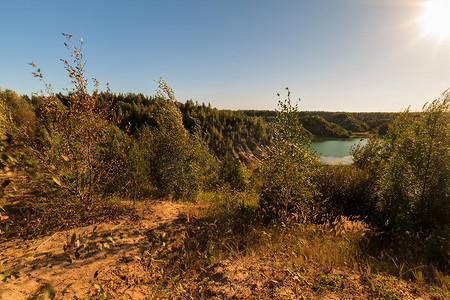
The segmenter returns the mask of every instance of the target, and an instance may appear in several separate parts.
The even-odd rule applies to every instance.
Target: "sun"
[[[428,0],[422,4],[424,8],[423,15],[419,18],[425,35],[430,35],[434,36],[440,40],[446,39],[450,40],[450,0]]]

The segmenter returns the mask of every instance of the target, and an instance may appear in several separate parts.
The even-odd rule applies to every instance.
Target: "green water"
[[[348,164],[352,163],[352,157],[350,154],[350,150],[351,146],[355,145],[361,142],[364,146],[367,142],[369,138],[363,138],[357,137],[359,138],[338,139],[340,138],[317,138],[312,140],[312,147],[319,155],[322,162],[329,164]]]

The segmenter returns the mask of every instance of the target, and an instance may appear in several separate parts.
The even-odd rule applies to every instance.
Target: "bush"
[[[275,122],[270,124],[273,135],[271,151],[263,161],[261,167],[261,179],[262,183],[261,192],[260,205],[265,208],[279,212],[300,212],[307,216],[311,214],[314,209],[314,205],[313,200],[316,193],[315,187],[312,179],[316,172],[319,164],[318,157],[310,152],[310,142],[309,137],[305,135],[305,131],[300,123],[297,107],[291,105],[290,93],[287,88],[287,99],[279,101],[279,108]]]
[[[6,194],[6,188],[11,184],[14,173],[18,167],[25,166],[28,162],[24,154],[23,144],[26,142],[26,138],[34,137],[35,127],[35,117],[30,105],[26,100],[18,96],[13,90],[0,90],[0,169],[6,176],[0,181],[0,223],[9,217],[2,215],[3,206],[7,203],[7,199],[10,195]]]
[[[400,115],[396,121],[392,124],[383,143],[385,159],[385,166],[379,180],[380,194],[379,208],[392,228],[413,231],[438,229],[449,225],[450,217],[450,117],[449,109],[450,101],[450,94],[447,90],[441,98],[424,107],[422,113],[411,113],[407,111]]]
[[[23,140],[27,138],[30,139],[34,138],[36,130],[36,118],[32,104],[27,100],[27,97],[21,97],[17,95],[14,91],[7,89],[2,91],[0,88],[0,97],[5,106],[5,108],[9,113],[11,120],[14,124],[14,138],[17,140]]]
[[[67,41],[66,46],[70,53],[69,61],[62,59],[66,69],[73,84],[73,88],[64,102],[54,95],[49,85],[45,84],[48,96],[42,95],[35,99],[39,111],[40,121],[37,142],[33,147],[35,157],[39,163],[38,178],[35,186],[45,193],[54,192],[67,196],[72,196],[85,204],[90,204],[94,196],[99,196],[105,193],[105,187],[115,180],[115,175],[120,174],[121,160],[113,152],[116,137],[114,133],[114,124],[109,119],[112,112],[110,103],[105,103],[100,99],[97,90],[90,94],[87,90],[87,81],[84,77],[84,68],[83,54],[81,53],[82,43],[77,47],[72,44],[70,35],[65,35]],[[43,81],[43,76],[35,64],[31,63],[36,69],[35,76]],[[95,82],[95,88],[99,84]]]
[[[363,170],[359,169],[352,165],[325,165],[320,170],[315,178],[316,187],[318,191],[317,202],[322,204],[322,214],[328,219],[333,220],[342,215],[350,217],[358,217],[365,219],[371,216],[376,207],[376,183],[369,173]]]
[[[354,157],[354,165],[360,170],[366,171],[372,179],[376,181],[378,202],[377,207],[379,212],[378,217],[378,226],[388,225],[389,228],[402,231],[426,231],[441,230],[449,225],[450,215],[450,184],[450,114],[449,110],[450,100],[450,91],[445,91],[441,97],[428,105],[424,105],[422,112],[414,113],[408,111],[402,112],[390,126],[386,136],[382,139],[375,137],[371,138],[366,146],[356,146],[351,150]]]
[[[0,139],[1,137],[0,150],[1,155],[0,158],[0,166],[2,170],[7,167],[9,160],[7,148],[9,143],[8,139],[11,140],[11,135],[14,130],[15,132],[15,127],[11,115],[11,113],[2,94],[0,92]]]
[[[176,105],[173,92],[162,79],[159,80],[160,94],[156,101],[159,108],[155,117],[156,127],[147,126],[138,130],[136,154],[142,166],[138,166],[142,175],[148,178],[150,182],[156,189],[156,195],[160,197],[173,197],[177,199],[193,199],[197,193],[211,185],[214,180],[217,163],[209,152],[207,147],[198,134],[190,134],[183,126],[181,113]]]
[[[6,105],[5,104],[5,100],[0,93],[0,135],[1,139],[0,146],[0,169],[3,171],[8,170],[11,160],[8,151],[8,144],[6,141],[7,135],[10,132],[12,124],[12,119]],[[2,180],[1,184],[0,197],[0,223],[8,217],[2,215],[3,207],[6,203],[5,188],[10,182],[7,180]]]
[[[384,151],[384,141],[375,135],[370,137],[366,145],[363,146],[361,143],[351,147],[351,154],[353,157],[353,164],[357,169],[365,171],[375,180],[379,178],[382,172],[384,164],[385,153]]]
[[[243,163],[238,160],[236,160],[228,153],[222,160],[219,171],[219,178],[222,184],[229,185],[233,189],[237,191],[244,191],[253,188],[255,184],[254,180],[254,176],[253,172],[246,167]]]

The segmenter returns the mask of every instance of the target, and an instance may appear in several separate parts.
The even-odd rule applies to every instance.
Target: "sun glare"
[[[420,19],[424,33],[424,34],[428,35],[432,35],[438,38],[439,40],[450,39],[450,0],[429,0],[423,3],[424,9],[423,13]]]

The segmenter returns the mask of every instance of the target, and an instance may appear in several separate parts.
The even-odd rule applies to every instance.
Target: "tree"
[[[157,196],[164,197],[173,197],[177,199],[192,199],[198,192],[206,187],[215,173],[216,162],[209,152],[207,147],[198,134],[190,134],[183,125],[181,113],[177,106],[173,91],[162,78],[158,81],[159,89],[156,104],[158,108],[155,113],[156,126],[145,126],[138,131],[137,143],[138,147],[137,154],[144,165],[140,167],[156,189]]]
[[[9,143],[7,141],[8,137],[11,133],[11,128],[13,127],[13,123],[11,115],[9,111],[5,102],[5,98],[3,96],[0,92],[0,135],[1,139],[0,146],[0,169],[3,171],[9,171],[9,167],[14,159],[9,155],[8,150]],[[6,196],[4,190],[10,182],[9,178],[4,180],[2,180],[0,190],[0,222],[9,217],[5,216],[2,216],[3,207],[6,202]]]
[[[278,212],[301,212],[307,216],[312,214],[314,204],[313,200],[316,190],[313,183],[313,177],[319,164],[318,157],[310,152],[310,140],[302,126],[299,119],[297,105],[292,106],[290,96],[290,92],[287,87],[287,98],[284,100],[279,99],[276,121],[271,123],[272,137],[272,146],[271,151],[263,161],[261,167],[261,179],[262,183],[260,203],[262,207],[274,210]]]
[[[28,138],[33,138],[35,133],[35,115],[29,102],[25,99],[19,96],[13,91],[8,89],[4,90],[0,89],[0,170],[5,173],[6,177],[0,182],[0,221],[6,217],[1,215],[1,211],[6,201],[8,196],[5,192],[7,186],[13,181],[12,176],[16,168],[25,166],[28,162],[25,158],[23,144],[25,144]]]
[[[39,173],[51,178],[53,186],[57,185],[57,190],[73,195],[83,203],[88,205],[92,200],[92,196],[101,194],[109,181],[114,180],[114,176],[120,172],[121,160],[112,152],[114,140],[114,125],[109,119],[112,111],[110,103],[101,101],[97,90],[98,82],[94,79],[95,92],[88,93],[87,82],[84,76],[84,65],[83,54],[81,53],[82,41],[79,46],[72,45],[71,35],[65,34],[66,40],[65,44],[70,54],[70,60],[61,59],[70,77],[73,87],[69,94],[61,100],[53,93],[49,85],[45,84],[47,95],[41,95],[37,100],[38,109],[40,110],[41,123],[39,142],[35,147],[35,155],[39,161],[41,169]],[[30,64],[37,69],[33,74],[43,82],[43,75],[34,63]],[[41,182],[38,186],[47,186]]]
[[[230,188],[237,191],[244,191],[251,188],[254,183],[253,174],[242,162],[235,159],[231,154],[227,154],[222,160],[219,171],[219,179],[223,181],[224,184],[229,185]]]
[[[441,97],[428,105],[424,105],[422,113],[412,113],[407,110],[397,118],[390,128],[383,144],[385,160],[385,166],[379,181],[380,195],[378,207],[383,212],[391,227],[403,230],[430,230],[448,226],[450,221],[450,142],[450,93],[447,89]]]

